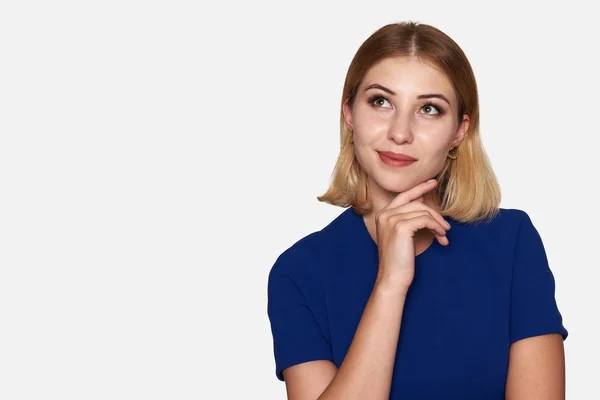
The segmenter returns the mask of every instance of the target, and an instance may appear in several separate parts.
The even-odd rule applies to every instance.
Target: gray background
[[[397,2],[239,2],[153,1],[53,2],[9,1],[0,4],[0,397],[4,399],[196,399],[285,398],[284,384],[276,380],[266,304],[267,273],[278,255],[301,237],[323,227],[343,210],[315,200],[325,191],[338,151],[339,105],[344,76],[355,50],[373,32],[384,24],[410,19],[434,25],[455,39],[471,60],[481,95],[481,135],[503,190],[502,207],[526,210],[541,234],[557,282],[556,297],[570,335],[566,342],[567,392],[570,399],[599,398],[596,361],[600,358],[597,315],[598,241],[597,186],[599,65],[597,51],[598,26],[583,1],[482,3],[455,1]]]

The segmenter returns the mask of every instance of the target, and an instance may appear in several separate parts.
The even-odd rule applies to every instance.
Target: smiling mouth
[[[379,157],[382,162],[387,165],[393,167],[401,167],[408,166],[414,163],[416,159],[407,155],[399,153],[389,152],[377,151]]]
[[[397,153],[386,151],[378,151],[379,154],[391,159],[399,161],[416,161],[416,159],[410,156],[401,153]]]

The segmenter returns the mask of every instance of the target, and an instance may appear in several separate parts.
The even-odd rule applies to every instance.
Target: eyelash
[[[439,114],[424,114],[427,115],[434,115],[441,116],[445,114],[445,111],[438,106],[434,104],[431,102],[427,102],[420,108],[423,108],[429,106],[434,108],[438,113]],[[377,108],[382,108],[374,104],[375,100],[383,99],[389,102],[389,100],[383,96],[381,95],[374,95],[368,99],[369,104]]]

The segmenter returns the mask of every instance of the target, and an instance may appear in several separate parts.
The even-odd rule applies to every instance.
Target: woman
[[[341,113],[341,149],[329,190],[318,200],[348,208],[324,228],[301,239],[278,257],[268,277],[268,311],[273,336],[277,378],[285,381],[289,399],[564,399],[564,340],[568,336],[554,297],[555,282],[539,235],[525,211],[499,208],[500,190],[479,137],[479,110],[477,88],[472,69],[462,50],[449,36],[429,25],[407,22],[384,26],[368,38],[358,50],[350,66],[343,90]]]

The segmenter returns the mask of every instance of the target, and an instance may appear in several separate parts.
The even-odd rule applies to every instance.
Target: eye
[[[383,108],[384,104],[387,103],[389,104],[388,100],[384,97],[380,95],[374,95],[368,99],[369,104],[370,104],[375,107],[379,108]]]
[[[444,111],[439,107],[430,102],[428,102],[421,108],[422,110],[426,110],[425,114],[428,115],[444,115]],[[431,110],[435,111],[435,113],[430,112]]]

